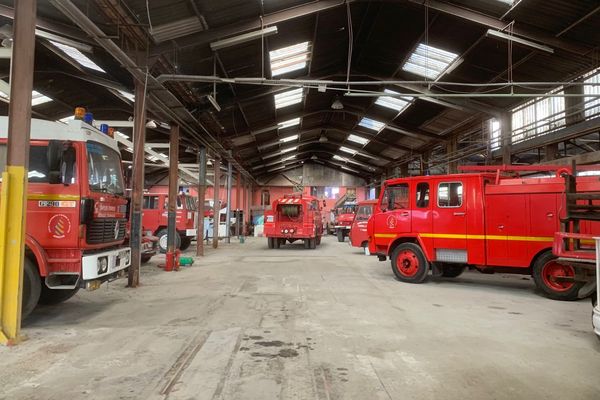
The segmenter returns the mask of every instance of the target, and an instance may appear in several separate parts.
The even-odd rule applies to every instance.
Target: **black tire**
[[[309,249],[310,247],[310,239],[304,239],[304,247],[305,249]]]
[[[167,250],[167,229],[165,228],[160,230],[159,230],[156,235],[159,239],[158,242],[158,247],[160,252],[164,254]],[[181,244],[181,238],[178,232],[176,232],[175,236],[175,240],[176,248],[180,248]]]
[[[42,288],[40,276],[36,266],[29,258],[25,257],[24,259],[23,282],[22,302],[21,307],[21,317],[23,321],[35,308],[40,298]]]
[[[316,245],[320,245],[321,243],[321,236],[317,236],[316,239]]]
[[[179,248],[183,251],[189,248],[191,244],[192,240],[192,238],[190,237],[181,237],[181,243]]]
[[[563,283],[562,285],[554,279],[557,276],[550,273],[552,268],[556,271],[561,271],[567,274],[574,273],[573,267],[567,266],[563,266],[557,263],[552,263],[556,258],[549,249],[538,257],[534,263],[532,269],[532,275],[537,288],[543,292],[546,297],[555,300],[570,301],[577,300],[580,289],[585,285],[585,282]]]
[[[141,263],[147,263],[152,257],[152,255],[141,255]]]
[[[310,249],[316,249],[316,238],[311,238],[310,240],[309,238],[309,243]]]
[[[337,232],[337,236],[338,242],[344,242],[344,233],[342,229],[338,229]]]
[[[281,239],[279,238],[273,238],[274,242],[274,247],[275,249],[279,249],[282,243],[281,244]]]
[[[412,243],[402,243],[393,250],[391,257],[391,267],[397,279],[403,282],[412,283],[420,283],[424,282],[428,275],[429,269],[429,264],[419,245]]]
[[[41,294],[38,303],[45,305],[53,305],[61,303],[68,300],[72,297],[79,291],[79,287],[72,289],[49,289],[43,281],[41,283]]]
[[[268,247],[269,249],[273,249],[274,247],[274,242],[273,238],[269,237],[268,240]]]
[[[464,272],[465,268],[465,266],[461,265],[446,265],[442,266],[442,277],[451,278],[455,278],[459,276]]]

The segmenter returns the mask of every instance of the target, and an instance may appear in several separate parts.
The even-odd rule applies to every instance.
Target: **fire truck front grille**
[[[121,240],[125,237],[126,225],[127,219],[117,219],[103,218],[101,219],[95,219],[88,224],[86,237],[87,243],[92,244],[106,243]]]

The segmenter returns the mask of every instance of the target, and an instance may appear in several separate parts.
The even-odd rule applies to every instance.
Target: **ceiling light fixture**
[[[235,46],[244,43],[257,39],[264,37],[270,36],[278,33],[277,26],[272,26],[266,28],[232,37],[224,39],[210,43],[211,50],[216,51],[229,47]]]
[[[529,47],[533,48],[553,54],[554,50],[550,47],[533,42],[522,38],[507,34],[503,32],[497,31],[492,29],[488,29],[486,33],[486,37],[493,37],[503,39],[522,44]]]
[[[339,95],[336,95],[334,100],[332,104],[331,103],[331,108],[335,110],[340,110],[344,109],[344,106],[340,99]]]

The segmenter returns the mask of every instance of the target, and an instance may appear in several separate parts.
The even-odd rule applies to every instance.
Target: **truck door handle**
[[[454,212],[453,215],[456,216],[465,216],[466,213],[464,212]]]
[[[401,212],[401,214],[399,215],[404,216],[409,216],[409,212],[405,211],[406,212]]]
[[[550,212],[549,212],[545,215],[549,218],[552,218],[554,215],[554,213]]]
[[[505,226],[501,224],[502,225],[498,225],[498,229],[504,229]]]

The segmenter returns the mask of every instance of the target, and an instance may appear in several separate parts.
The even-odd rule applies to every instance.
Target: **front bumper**
[[[335,225],[334,227],[335,229],[350,230],[351,228],[351,226],[341,225]]]
[[[592,322],[595,334],[600,338],[600,304],[595,307],[594,306],[592,317]]]
[[[116,272],[123,270],[130,266],[131,260],[131,247],[122,247],[116,249],[98,253],[83,256],[82,261],[82,279],[85,281],[99,279],[110,276]]]
[[[185,235],[188,237],[195,237],[197,234],[197,229],[186,229],[185,231]]]

